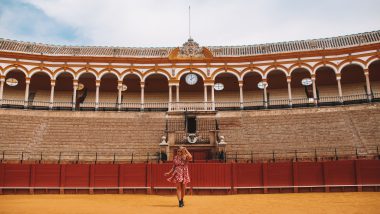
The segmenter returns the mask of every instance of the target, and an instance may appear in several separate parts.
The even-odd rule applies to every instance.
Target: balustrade
[[[264,101],[260,101],[250,101],[242,103],[238,102],[171,102],[173,103],[164,102],[134,103],[120,103],[120,110],[124,111],[133,110],[140,110],[144,109],[162,111],[176,111],[180,112],[193,111],[207,111],[239,109],[243,106],[243,109],[258,109],[266,107]],[[50,106],[54,109],[63,109],[72,107],[72,102],[55,102],[51,103],[48,101],[28,101],[12,99],[2,99],[0,102],[1,107],[8,108],[18,108],[22,107],[31,108],[49,108]],[[366,103],[370,101],[368,94],[352,94],[354,95],[334,96],[323,96],[318,98],[318,104],[323,105],[348,104],[353,103]],[[287,108],[293,105],[293,107],[302,106],[313,106],[314,100],[313,98],[297,98],[292,100],[286,99],[274,99],[268,100],[268,107],[273,108]],[[95,109],[96,105],[99,109],[119,110],[117,103],[107,102],[100,102],[97,106],[95,102],[84,102],[79,105],[81,109]],[[372,93],[373,102],[378,102],[380,97],[380,93]]]

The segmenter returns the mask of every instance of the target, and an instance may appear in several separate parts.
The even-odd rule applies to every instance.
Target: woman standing
[[[186,148],[181,146],[177,151],[177,153],[173,160],[173,166],[169,172],[165,173],[165,176],[172,174],[167,180],[170,182],[176,183],[177,187],[177,197],[179,201],[179,207],[183,207],[184,205],[183,199],[185,195],[186,189],[186,184],[190,182],[189,172],[188,167],[188,162],[192,160],[192,156]]]

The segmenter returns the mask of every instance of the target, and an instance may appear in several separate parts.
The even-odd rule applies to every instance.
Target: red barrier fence
[[[352,191],[380,191],[380,160],[342,160],[340,161],[316,162],[289,162],[267,163],[191,163],[189,166],[191,181],[188,187],[192,193],[268,193],[277,192]],[[161,193],[174,192],[175,186],[167,181],[163,174],[171,169],[172,165],[168,163],[164,164],[140,163],[142,164],[0,164],[0,193],[4,194],[27,193],[124,193],[129,192],[148,193]]]

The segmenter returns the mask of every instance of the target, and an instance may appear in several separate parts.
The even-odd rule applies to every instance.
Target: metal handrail
[[[313,159],[315,160],[332,159],[334,160],[351,158],[367,158],[371,159],[373,158],[380,159],[380,152],[379,154],[380,145],[371,145],[364,148],[353,147],[349,146],[327,147],[317,147],[313,149],[297,149],[291,150],[287,149],[267,151],[261,151],[257,152],[253,151],[241,152],[226,152],[224,155],[226,160],[241,161],[245,161],[250,160],[254,161],[261,160],[271,161],[282,160],[292,160]]]
[[[0,151],[0,162],[10,161],[25,162],[23,161],[41,162],[45,161],[52,162],[59,162],[57,163],[66,162],[77,162],[75,163],[84,162],[97,162],[101,161],[114,162],[128,162],[132,163],[137,162],[157,162],[159,159],[159,152],[151,153],[143,153],[145,154],[131,152],[127,153],[115,152],[83,152],[85,151],[77,152],[76,151],[70,152],[29,152],[13,150],[11,151]]]
[[[124,102],[120,103],[120,105],[116,102],[85,102],[80,104],[80,109],[94,110],[98,107],[116,111],[119,110],[126,111],[134,109],[149,109],[161,111],[207,111],[237,109],[252,109],[249,107],[253,107],[253,109],[266,107],[265,102],[261,100],[253,100],[255,101],[239,102],[235,101],[221,102],[193,102],[189,101],[179,102],[148,102],[144,103],[130,102],[132,103]],[[27,108],[46,108],[48,107],[57,110],[72,108],[74,103],[68,102],[55,101],[51,103],[48,101],[28,101],[13,99],[2,99],[0,102],[0,107],[11,108],[18,108],[22,107]],[[374,93],[370,95],[364,94],[356,94],[340,96],[323,96],[316,100],[317,104],[329,105],[358,103],[379,102],[380,93]],[[266,105],[271,108],[281,108],[295,107],[313,106],[314,100],[313,98],[296,98],[291,100],[287,99],[269,99]]]
[[[306,149],[304,148],[289,150],[291,149],[281,149],[269,151],[227,152],[223,154],[224,161],[230,160],[235,161],[265,161],[288,160],[298,161],[304,159],[312,159],[316,160],[331,159],[336,160],[340,159],[355,158],[380,159],[380,145],[373,144],[361,148],[349,146],[325,147],[318,147]],[[75,163],[84,162],[110,162],[114,163],[123,162],[133,163],[140,162],[159,162],[161,153],[159,151],[151,153],[117,152],[98,152],[82,151],[78,152],[74,151],[70,152],[28,152],[14,150],[16,151],[0,151],[0,162],[13,161],[21,162],[26,161],[37,162],[41,162],[45,161],[50,162],[77,162]],[[221,153],[216,153],[211,159],[220,159]]]

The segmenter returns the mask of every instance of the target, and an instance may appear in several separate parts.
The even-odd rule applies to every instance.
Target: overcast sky
[[[112,46],[149,47],[172,47],[181,46],[188,38],[188,5],[191,4],[191,35],[201,46],[226,45],[244,45],[273,42],[320,38],[380,30],[380,0],[0,0],[0,38],[65,45],[89,45]]]

